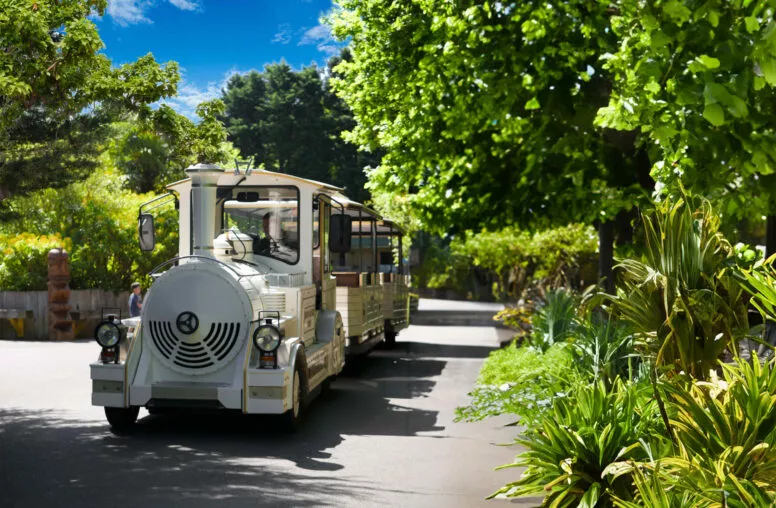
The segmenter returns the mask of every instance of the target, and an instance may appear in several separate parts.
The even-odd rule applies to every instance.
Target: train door
[[[330,251],[328,246],[329,242],[331,205],[323,198],[319,195],[314,198],[313,207],[313,282],[316,287],[316,309],[320,310],[329,306],[324,303],[324,285],[328,285],[328,281],[331,277],[331,268]]]

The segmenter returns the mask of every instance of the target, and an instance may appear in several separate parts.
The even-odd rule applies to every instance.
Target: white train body
[[[106,415],[114,428],[133,424],[140,406],[150,409],[172,407],[233,409],[245,413],[284,414],[294,426],[305,401],[345,365],[346,347],[382,339],[386,328],[394,334],[407,323],[400,295],[406,293],[406,277],[394,277],[386,287],[386,295],[369,297],[375,301],[395,302],[395,306],[382,309],[387,319],[378,319],[367,328],[359,326],[359,336],[349,337],[341,314],[349,315],[348,306],[361,309],[361,302],[337,302],[337,278],[333,275],[329,240],[332,208],[345,210],[340,189],[317,182],[265,171],[225,172],[216,166],[198,165],[187,170],[191,178],[169,186],[179,198],[179,257],[156,270],[143,304],[141,317],[123,320],[131,329],[130,339],[114,347],[104,347],[99,361],[91,364],[92,404],[106,407]],[[265,351],[254,335],[260,327],[278,330],[282,338],[276,351]]]

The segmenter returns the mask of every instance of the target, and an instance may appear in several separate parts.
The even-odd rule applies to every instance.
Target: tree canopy
[[[495,229],[514,223],[535,227],[543,222],[605,221],[647,200],[656,180],[659,188],[669,188],[678,181],[702,194],[751,203],[750,196],[766,196],[763,182],[772,172],[774,35],[773,0],[589,0],[505,2],[458,2],[363,0],[341,0],[329,19],[336,37],[350,40],[351,60],[340,64],[334,86],[353,111],[358,124],[347,137],[364,148],[386,150],[381,165],[370,173],[370,188],[387,193],[386,203],[408,203],[423,225],[440,232]],[[726,211],[733,215],[742,209],[731,205]]]
[[[14,194],[52,186],[60,186],[85,175],[96,166],[95,158],[107,134],[106,126],[123,113],[136,111],[146,105],[175,94],[179,78],[178,67],[174,61],[160,66],[150,54],[116,68],[100,50],[104,47],[95,25],[89,18],[92,13],[103,14],[107,4],[106,0],[77,0],[65,2],[50,0],[29,1],[0,0],[0,134],[0,200]]]
[[[310,179],[330,182],[346,187],[349,195],[358,200],[367,200],[368,194],[364,189],[365,180],[364,166],[377,163],[377,157],[358,153],[355,146],[341,139],[340,133],[355,126],[352,115],[343,101],[332,93],[320,69],[313,65],[295,72],[287,63],[267,65],[263,72],[252,71],[243,75],[234,75],[228,82],[222,96],[226,106],[224,120],[231,140],[244,157],[253,157],[256,165],[261,165],[268,170],[286,172]]]

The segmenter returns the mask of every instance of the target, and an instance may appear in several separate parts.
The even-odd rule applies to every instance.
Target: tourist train
[[[237,410],[247,414],[274,414],[287,428],[297,428],[306,404],[341,372],[349,358],[366,353],[382,341],[393,345],[397,335],[409,322],[408,273],[401,254],[403,230],[369,208],[346,197],[340,188],[286,174],[248,168],[225,170],[215,165],[198,164],[185,170],[190,178],[168,185],[170,193],[140,207],[139,228],[141,250],[152,251],[156,244],[153,209],[168,200],[174,200],[179,210],[179,255],[154,269],[140,317],[125,319],[111,315],[98,325],[94,335],[102,350],[97,361],[91,364],[92,404],[104,407],[108,423],[117,430],[135,425],[141,406],[152,412],[169,408]]]

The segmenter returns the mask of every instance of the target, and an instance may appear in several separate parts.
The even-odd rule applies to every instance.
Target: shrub
[[[632,380],[637,376],[641,362],[639,357],[634,350],[633,335],[625,323],[619,322],[601,314],[593,313],[578,324],[569,340],[574,350],[577,361],[576,368],[583,372],[588,372],[594,381],[603,380],[608,386],[616,377]]]
[[[556,399],[550,413],[543,420],[539,430],[515,441],[528,449],[518,456],[516,462],[502,467],[526,467],[519,481],[508,484],[490,497],[502,494],[508,497],[520,497],[540,494],[546,496],[542,505],[563,507],[580,506],[612,506],[614,499],[631,500],[633,490],[633,481],[630,473],[610,474],[623,461],[642,461],[647,459],[651,442],[659,442],[663,433],[657,405],[651,398],[651,388],[645,384],[631,384],[616,379],[609,388],[602,382],[580,386],[570,397]]]
[[[25,197],[12,199],[11,206],[18,218],[3,225],[3,233],[8,237],[14,237],[24,232],[30,232],[26,238],[46,237],[50,235],[67,243],[71,266],[71,289],[101,288],[111,290],[127,289],[133,280],[142,279],[157,264],[174,256],[178,249],[177,212],[171,209],[160,211],[156,217],[157,249],[152,253],[141,253],[137,240],[137,215],[140,204],[152,198],[152,194],[138,195],[121,188],[117,171],[105,166],[85,180],[62,189],[47,189]],[[17,270],[9,272],[9,277],[19,281],[14,287],[23,290],[46,290],[46,277],[25,277],[19,272],[23,268],[20,264]],[[12,248],[15,258],[23,259],[28,249],[24,242],[16,242]]]
[[[43,290],[47,289],[48,271],[48,254],[51,249],[62,247],[69,251],[71,247],[70,239],[62,239],[59,235],[35,235],[27,233],[16,235],[0,235],[0,278],[0,290],[13,291],[23,291],[31,289]]]
[[[645,354],[654,357],[657,365],[672,365],[696,378],[706,377],[729,345],[748,333],[747,311],[749,299],[735,277],[736,256],[733,248],[719,231],[719,219],[705,200],[697,210],[681,199],[674,203],[660,202],[653,214],[645,216],[643,222],[646,238],[646,246],[643,259],[624,259],[617,266],[620,282],[617,292],[612,298],[612,306],[616,316],[632,324]]]
[[[722,364],[724,379],[714,379],[710,382],[693,381],[688,390],[669,384],[669,390],[678,414],[671,422],[678,445],[677,456],[661,459],[666,478],[679,489],[691,493],[699,502],[726,506],[772,506],[776,495],[776,364],[773,360],[763,366],[755,355],[751,363],[737,358],[734,365]],[[751,502],[766,499],[767,503]]]
[[[469,232],[465,235],[451,239],[448,244],[442,241],[423,242],[426,254],[423,265],[415,272],[421,285],[440,288],[447,287],[463,292],[475,291],[478,284],[492,284],[492,293],[498,300],[515,302],[536,289],[541,298],[546,289],[560,287],[579,288],[596,280],[597,240],[596,232],[591,226],[580,224],[571,224],[566,226],[532,232],[512,227],[506,227],[498,231]]]
[[[577,327],[576,315],[577,299],[571,292],[561,289],[548,291],[544,304],[535,311],[532,320],[533,329],[529,339],[531,345],[539,350],[544,351],[553,344],[564,341],[569,338]]]
[[[492,352],[484,364],[474,391],[470,394],[473,398],[469,406],[457,408],[457,418],[474,421],[501,414],[510,414],[518,416],[520,424],[530,429],[536,427],[551,408],[553,399],[564,397],[577,385],[586,380],[574,367],[574,358],[567,344],[560,343],[549,347],[544,354],[526,346],[518,347],[514,345]]]

